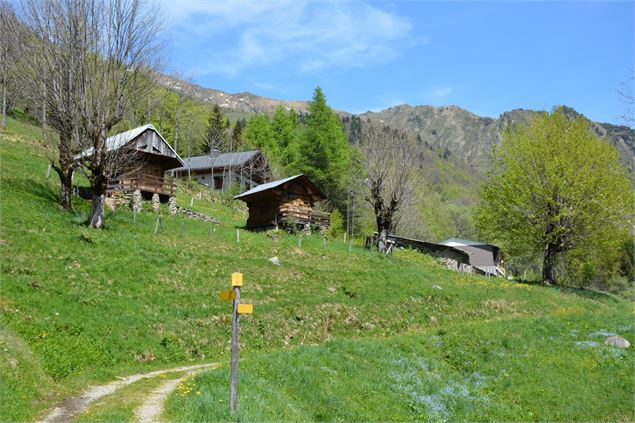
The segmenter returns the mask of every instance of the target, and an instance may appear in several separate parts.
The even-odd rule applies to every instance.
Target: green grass
[[[0,416],[1,421],[15,420],[20,421],[30,418],[33,409],[41,408],[52,398],[49,392],[53,385],[50,377],[43,370],[41,360],[35,356],[23,340],[17,337],[3,328],[0,328],[0,403],[2,412]]]
[[[603,315],[620,322],[632,320],[632,307],[628,303],[600,294],[525,285],[449,272],[428,257],[404,250],[389,258],[354,246],[352,253],[342,241],[331,241],[325,246],[318,236],[300,238],[285,234],[240,232],[240,243],[236,243],[236,229],[243,225],[246,217],[243,208],[212,202],[213,194],[194,201],[194,208],[219,218],[221,226],[164,215],[164,229],[154,236],[156,216],[144,212],[135,219],[126,208],[107,215],[105,230],[95,232],[83,226],[90,204],[76,198],[73,213],[56,208],[57,177],[45,178],[47,161],[37,142],[38,130],[9,118],[9,130],[0,136],[0,323],[8,336],[19,340],[21,348],[6,351],[8,358],[0,363],[3,380],[0,402],[0,421],[28,420],[66,394],[119,375],[197,361],[227,361],[230,330],[230,305],[217,300],[217,292],[228,289],[231,272],[244,272],[243,299],[256,305],[254,314],[243,319],[240,345],[246,359],[244,377],[249,377],[249,360],[273,363],[270,372],[264,367],[262,378],[273,384],[271,391],[280,396],[261,415],[279,415],[285,392],[298,398],[297,414],[280,415],[292,419],[317,419],[323,412],[327,419],[365,419],[357,407],[370,407],[365,400],[337,414],[324,405],[324,412],[301,405],[302,391],[296,392],[292,380],[277,378],[276,363],[320,351],[324,361],[339,361],[346,350],[351,350],[350,366],[361,366],[358,375],[339,372],[333,390],[346,386],[344,376],[362,379],[369,368],[362,363],[365,345],[376,349],[373,368],[384,366],[403,352],[398,348],[391,352],[392,345],[408,344],[452,328],[468,328],[486,339],[496,339],[496,321],[506,322],[508,331],[523,334],[528,324],[549,316],[577,316],[581,325],[592,324]],[[603,420],[635,419],[631,402],[623,399],[632,395],[632,374],[616,373],[616,383],[621,384],[616,410],[603,416]],[[562,371],[581,386],[563,386],[562,398],[569,399],[598,385],[594,373],[579,376],[575,366]],[[24,380],[3,377],[13,371],[7,359],[26,356],[29,369]],[[520,372],[516,382],[539,390],[552,379],[535,380]],[[541,418],[554,420],[565,414],[566,403],[554,403]],[[457,370],[444,358],[428,358],[438,363],[442,378]],[[187,419],[188,403],[175,401],[171,412],[180,419]],[[379,420],[412,419],[420,414],[386,414],[375,414]],[[319,385],[305,389],[329,403],[328,393]],[[530,415],[500,413],[492,416],[530,421]],[[180,191],[178,202],[189,208],[191,191]],[[537,340],[529,336],[526,341],[517,340],[519,350],[532,347]],[[632,348],[618,365],[634,367]],[[222,406],[204,410],[212,418],[222,418]],[[458,346],[447,355],[472,354],[470,348]],[[201,397],[226,388],[225,381],[217,387],[207,387]],[[607,324],[605,329],[614,330],[634,341],[630,332]],[[281,267],[267,262],[272,255],[281,258]],[[512,398],[501,397],[500,402],[513,410]],[[524,363],[525,373],[536,367],[536,360]],[[221,372],[212,372],[199,380],[215,380]],[[309,360],[306,372],[321,375]],[[387,410],[410,409],[403,402]],[[259,413],[245,413],[245,418],[258,420]],[[573,349],[571,360],[580,360],[578,350]],[[592,401],[587,401],[586,408],[592,416]],[[576,411],[585,412],[584,403]]]
[[[606,310],[590,318],[584,313],[568,312],[532,318],[513,318],[483,322],[470,322],[412,334],[376,339],[330,341],[324,344],[248,356],[241,361],[237,421],[556,421],[585,421],[632,420],[632,354],[610,347],[584,347],[575,343],[586,339],[599,340],[593,333],[607,327],[619,331],[632,331],[632,321],[621,311]],[[228,372],[226,368],[201,374],[189,383],[188,390],[197,394],[174,394],[167,407],[171,421],[233,421],[228,411]]]

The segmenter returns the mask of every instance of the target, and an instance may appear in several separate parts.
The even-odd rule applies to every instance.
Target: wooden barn
[[[294,226],[298,225],[322,228],[328,227],[330,220],[330,214],[314,210],[315,203],[326,198],[319,188],[304,175],[298,175],[258,186],[234,198],[245,201],[249,209],[249,217],[245,226],[249,229],[263,229],[278,228],[282,226]]]
[[[183,161],[176,152],[152,125],[148,124],[107,138],[106,144],[108,152],[120,151],[120,149],[129,149],[135,163],[128,168],[135,169],[110,179],[107,184],[107,196],[116,196],[120,193],[128,193],[139,189],[144,197],[148,198],[157,193],[163,201],[175,194],[176,187],[171,178],[164,177],[166,171],[183,165]],[[92,148],[82,153],[82,156],[92,154]]]

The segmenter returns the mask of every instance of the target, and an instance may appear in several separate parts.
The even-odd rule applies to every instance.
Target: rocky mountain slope
[[[493,145],[500,142],[502,133],[515,125],[527,123],[537,111],[518,109],[503,113],[496,119],[478,116],[468,111],[455,106],[440,107],[399,105],[379,112],[368,112],[358,116],[362,119],[382,122],[389,126],[413,132],[426,144],[432,147],[442,149],[446,155],[452,155],[474,166],[483,168],[486,164]],[[629,127],[591,121],[591,127],[598,136],[608,138],[618,149],[632,170],[635,157],[635,131]],[[572,117],[583,116],[571,108],[565,108],[567,114]]]
[[[279,105],[289,109],[293,108],[300,113],[304,113],[307,111],[308,103],[304,101],[291,101],[270,99],[247,92],[232,94],[219,90],[204,87],[164,75],[160,75],[155,77],[159,84],[175,91],[185,90],[189,95],[206,103],[211,104],[216,104],[230,112],[235,113],[253,114],[266,113],[273,113]]]
[[[471,167],[485,169],[493,145],[501,142],[501,132],[517,124],[525,123],[538,111],[518,109],[502,113],[498,118],[481,117],[459,107],[451,105],[441,107],[400,105],[377,112],[367,112],[356,116],[344,111],[337,111],[344,121],[355,121],[361,126],[366,121],[377,121],[397,129],[410,131],[432,150],[439,151],[444,158],[451,156],[464,162]],[[288,109],[292,108],[301,113],[307,112],[308,103],[304,101],[275,100],[255,95],[248,92],[233,94],[188,83],[162,74],[158,79],[161,85],[177,91],[185,90],[193,97],[209,104],[217,104],[225,109],[230,117],[244,117],[256,113],[272,113],[280,105]],[[634,169],[635,157],[635,130],[629,127],[591,121],[592,128],[600,137],[606,137],[617,147],[630,169]],[[572,116],[582,116],[576,111],[567,107],[567,113]]]

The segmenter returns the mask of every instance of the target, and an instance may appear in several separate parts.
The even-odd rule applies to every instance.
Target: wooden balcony
[[[174,194],[176,190],[176,183],[171,179],[164,179],[164,177],[160,177],[139,172],[127,174],[108,182],[107,189],[107,193],[122,192],[131,192],[138,189],[142,192],[147,193],[156,193],[161,195],[170,196]]]

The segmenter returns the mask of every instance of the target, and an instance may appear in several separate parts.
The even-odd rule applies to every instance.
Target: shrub
[[[343,217],[340,211],[336,208],[334,208],[331,213],[330,220],[330,225],[327,231],[327,236],[329,239],[333,239],[337,238],[341,236],[344,230],[344,226]]]

